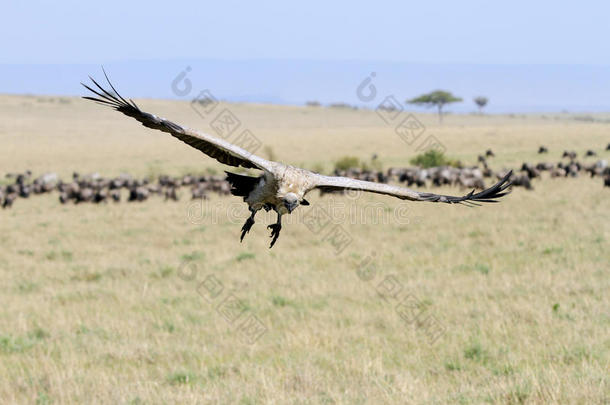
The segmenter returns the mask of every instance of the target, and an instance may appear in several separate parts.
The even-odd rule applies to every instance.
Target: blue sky
[[[201,61],[231,61],[238,69],[232,69],[235,80],[248,77],[249,60],[269,61],[260,67],[262,76],[272,80],[277,74],[276,60],[327,62],[330,71],[360,67],[362,72],[351,72],[355,77],[367,75],[369,70],[383,70],[385,66],[401,64],[409,71],[410,66],[442,65],[454,73],[456,65],[498,66],[533,65],[550,66],[571,65],[568,76],[557,77],[560,81],[570,80],[574,72],[576,84],[587,69],[594,69],[598,83],[582,87],[584,99],[595,88],[608,86],[610,60],[609,27],[610,3],[599,1],[564,2],[534,1],[497,2],[466,0],[458,1],[412,2],[404,1],[348,2],[309,1],[300,3],[279,1],[235,2],[174,1],[170,4],[108,0],[94,5],[80,1],[5,1],[2,7],[2,23],[0,27],[0,92],[50,92],[72,94],[76,91],[67,78],[50,87],[37,81],[50,64],[62,66],[83,66],[82,71],[101,64],[118,67],[129,83],[141,76],[142,60],[154,73],[164,63],[175,64],[174,71],[185,63]],[[267,97],[299,102],[306,94],[263,94],[265,89],[253,87],[242,90],[243,95]],[[544,72],[521,79],[524,91],[544,76]],[[420,91],[417,86],[396,81],[396,92]],[[238,98],[240,91],[221,85],[223,95]],[[514,89],[514,84],[489,98],[502,100],[504,93]],[[581,105],[601,106],[603,98],[594,98]],[[438,84],[459,87],[460,78],[452,74],[452,82]],[[162,92],[134,96],[171,96]],[[311,83],[320,82],[315,77],[318,72],[312,71]],[[325,99],[324,88],[320,87],[320,98]],[[568,94],[564,104],[571,106]],[[29,75],[19,73],[30,68]],[[517,100],[507,100],[506,107]],[[336,98],[342,94],[328,94]]]
[[[175,58],[212,58],[235,59],[262,58],[345,59],[445,63],[590,64],[610,65],[610,47],[608,43],[610,3],[602,1],[446,1],[309,1],[305,2],[273,1],[240,2],[232,1],[175,1],[165,3],[108,0],[96,3],[80,1],[33,1],[21,2],[9,0],[2,5],[2,23],[0,27],[1,63],[82,63],[130,59]]]

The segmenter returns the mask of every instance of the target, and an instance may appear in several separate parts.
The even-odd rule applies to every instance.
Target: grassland
[[[267,225],[274,218],[261,216],[242,245],[237,238],[246,213],[238,199],[215,197],[199,206],[184,195],[179,203],[164,203],[160,198],[141,204],[60,206],[55,195],[18,200],[13,209],[0,212],[0,396],[2,403],[102,403],[373,404],[518,403],[609,404],[610,334],[610,203],[599,179],[580,178],[534,181],[535,192],[517,189],[501,204],[476,208],[404,203],[375,196],[348,198],[310,196],[310,203],[330,214],[331,224],[315,233],[304,222],[305,210],[286,225],[276,246],[269,251]],[[74,171],[115,175],[124,171],[137,175],[219,172],[224,168],[165,134],[152,132],[109,110],[77,100],[3,95],[0,99],[0,140],[3,152],[0,173],[30,169],[36,173],[54,171],[66,178]],[[354,155],[366,160],[375,152],[385,167],[404,166],[415,153],[374,112],[235,104],[228,107],[281,161],[327,171],[340,156]],[[557,161],[565,148],[581,152],[592,147],[608,160],[609,124],[573,120],[569,115],[531,116],[448,116],[440,127],[432,115],[417,116],[445,146],[450,157],[472,162],[488,147],[496,152],[492,168],[514,167],[525,161],[538,161],[537,147],[544,143],[552,152],[541,160]],[[208,124],[185,102],[140,100],[143,109],[204,130]],[[337,224],[352,240],[340,253],[325,233]],[[244,315],[232,323],[219,307],[228,298],[237,297]],[[241,319],[256,319],[265,329],[252,344],[240,325]],[[396,305],[405,297],[413,304],[410,317]],[[399,299],[386,294],[390,285],[401,287]],[[356,221],[349,213],[376,207]]]

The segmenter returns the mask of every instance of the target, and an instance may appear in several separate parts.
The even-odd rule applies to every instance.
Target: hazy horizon
[[[457,113],[467,113],[477,110],[472,99],[480,95],[488,97],[490,101],[485,111],[489,113],[600,112],[610,111],[610,102],[606,96],[610,91],[610,66],[533,64],[529,65],[410,63],[402,62],[272,59],[261,58],[248,60],[190,59],[105,62],[104,67],[119,91],[130,98],[192,99],[203,89],[209,90],[216,98],[232,102],[247,102],[289,105],[302,105],[308,101],[316,101],[326,104],[343,102],[360,107],[374,108],[387,96],[393,96],[409,110],[422,111],[427,109],[405,104],[405,100],[431,90],[446,89],[463,98],[463,102],[450,105],[446,110]],[[86,80],[89,75],[103,80],[102,68],[97,64],[5,64],[0,67],[0,77],[12,79],[1,81],[0,93],[21,94],[78,96],[84,94],[80,82]],[[378,93],[373,101],[362,100],[357,94],[358,86],[369,76],[374,87]],[[187,94],[183,91],[184,83],[176,83],[178,92],[172,89],[172,84],[182,72],[191,83],[193,89]]]

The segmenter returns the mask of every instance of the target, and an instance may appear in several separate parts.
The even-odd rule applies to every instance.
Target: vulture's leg
[[[268,228],[272,230],[271,235],[272,240],[270,245],[269,248],[272,248],[277,240],[279,236],[281,228],[281,215],[278,211],[278,216],[276,224],[268,225]]]
[[[250,217],[247,219],[241,230],[241,233],[240,242],[242,242],[245,236],[250,230],[251,228],[254,224],[255,223],[254,218],[257,211],[252,208],[249,208],[249,209],[251,213]]]

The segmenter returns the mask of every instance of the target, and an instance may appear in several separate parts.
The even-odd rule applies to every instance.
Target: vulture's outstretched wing
[[[173,136],[224,164],[238,167],[253,168],[270,171],[274,163],[253,154],[238,146],[213,136],[183,127],[170,121],[152,114],[142,111],[130,98],[129,102],[121,96],[110,82],[104,71],[107,81],[113,92],[108,91],[100,86],[94,79],[90,77],[97,90],[83,83],[82,85],[99,97],[82,97],[113,108],[118,111],[137,120],[147,127],[169,133]]]
[[[402,199],[414,201],[440,202],[449,203],[459,203],[475,205],[482,203],[498,202],[497,199],[509,193],[506,189],[511,185],[510,179],[512,170],[497,183],[491,187],[475,194],[474,190],[468,194],[460,197],[441,195],[430,193],[420,192],[406,188],[387,184],[370,182],[343,177],[326,176],[315,174],[312,180],[313,185],[310,189],[316,188],[327,191],[350,190],[357,190],[393,196]]]

